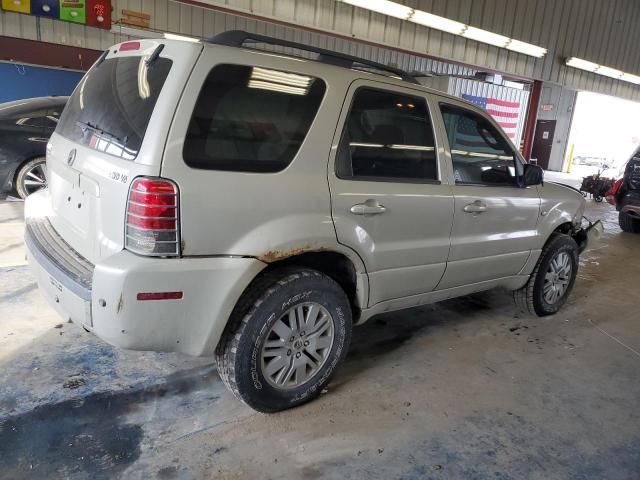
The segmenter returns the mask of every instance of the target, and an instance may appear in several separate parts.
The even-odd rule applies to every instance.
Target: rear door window
[[[197,100],[189,125],[183,148],[183,158],[188,166],[198,169],[255,172],[278,172],[287,167],[296,155],[309,130],[318,110],[326,89],[324,81],[314,77],[254,66],[222,64],[213,68],[207,77]]]
[[[82,79],[69,100],[58,124],[57,133],[75,142],[109,154],[129,160],[134,160],[139,151],[149,122],[159,96],[171,68],[172,60],[160,57],[148,66],[146,56],[134,56],[108,59],[93,67]]]
[[[353,180],[386,181],[435,182],[438,178],[438,171],[433,130],[425,99],[389,91],[366,88],[362,88],[356,91],[344,129],[336,162],[336,172],[339,178]]]

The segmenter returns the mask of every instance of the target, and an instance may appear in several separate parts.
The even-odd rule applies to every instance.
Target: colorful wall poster
[[[1,10],[50,18],[106,29],[111,29],[111,0],[1,0],[0,6]]]
[[[59,19],[60,13],[60,4],[59,0],[31,0],[31,14],[48,18]]]
[[[66,21],[85,24],[86,19],[85,0],[73,0],[75,1],[60,0],[60,19]]]

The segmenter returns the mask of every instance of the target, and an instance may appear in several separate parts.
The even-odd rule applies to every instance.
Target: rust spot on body
[[[270,263],[274,262],[305,253],[318,252],[328,250],[324,247],[310,245],[306,245],[301,247],[296,247],[285,250],[270,250],[259,256],[258,257],[260,260],[266,263]]]

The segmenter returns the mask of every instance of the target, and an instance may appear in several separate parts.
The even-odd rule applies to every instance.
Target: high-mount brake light
[[[138,177],[133,182],[130,188],[127,205],[125,234],[126,238],[125,247],[129,250],[138,254],[156,256],[176,256],[180,255],[179,196],[177,185],[172,181],[160,178]]]
[[[138,41],[129,41],[131,42],[126,42],[120,45],[119,50],[120,51],[135,51],[140,49],[140,42]]]

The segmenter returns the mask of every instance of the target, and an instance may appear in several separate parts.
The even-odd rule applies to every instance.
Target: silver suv
[[[587,245],[588,229],[581,228],[585,199],[568,187],[542,182],[542,171],[524,160],[489,115],[468,102],[423,87],[402,71],[358,58],[234,30],[202,43],[173,40],[128,41],[106,50],[77,86],[47,147],[48,188],[29,197],[25,207],[28,256],[44,294],[61,314],[117,347],[216,356],[221,378],[236,396],[258,411],[273,412],[301,404],[318,395],[348,351],[352,328],[375,315],[499,287],[513,290],[520,306],[536,315],[553,314],[564,304],[576,278],[579,252]],[[268,43],[292,53],[319,54],[317,59],[242,47],[248,43]]]

